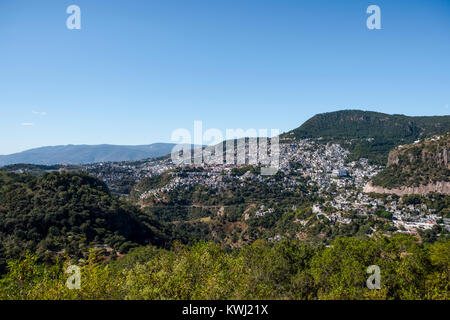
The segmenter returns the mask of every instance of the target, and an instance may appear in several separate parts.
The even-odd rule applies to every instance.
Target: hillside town
[[[175,190],[187,190],[193,186],[200,185],[213,189],[222,190],[252,182],[265,183],[269,186],[275,184],[283,190],[295,190],[301,183],[301,179],[305,180],[318,196],[327,200],[320,205],[316,203],[311,210],[318,216],[324,216],[331,224],[351,224],[352,219],[348,213],[355,213],[359,215],[376,217],[381,209],[391,216],[391,223],[401,232],[414,234],[419,230],[427,230],[439,223],[450,230],[448,219],[444,221],[437,216],[433,210],[423,207],[406,206],[397,201],[383,201],[361,191],[366,183],[380,171],[382,167],[370,164],[367,159],[362,158],[357,161],[347,162],[349,151],[336,144],[325,144],[313,139],[302,139],[280,144],[280,155],[278,171],[275,176],[265,176],[249,170],[242,174],[235,174],[233,169],[247,167],[249,157],[247,145],[246,163],[240,164],[226,162],[213,164],[207,161],[203,163],[191,164],[187,163],[175,165],[169,157],[162,159],[131,162],[109,163],[97,163],[84,166],[84,170],[100,178],[113,190],[119,190],[121,185],[127,182],[134,185],[145,177],[155,177],[165,173],[171,177],[170,182],[156,189],[142,190],[138,198],[144,200],[150,197],[161,199],[165,193]],[[254,217],[260,217],[273,211],[261,209],[254,213]]]

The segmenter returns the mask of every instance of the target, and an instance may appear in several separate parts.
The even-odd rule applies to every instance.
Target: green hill
[[[80,256],[93,244],[104,244],[122,253],[138,245],[150,244],[163,245],[168,239],[168,230],[135,207],[112,196],[104,183],[91,176],[81,173],[48,173],[42,176],[6,173],[0,171],[0,256],[0,265],[4,264],[6,259],[19,256],[28,250],[36,253],[42,257],[51,257],[57,252],[64,252],[70,255]]]
[[[349,160],[353,160],[362,157],[368,158],[371,162],[381,164],[386,164],[388,154],[390,150],[399,145],[411,143],[420,138],[430,137],[430,136],[443,133],[450,130],[450,116],[413,117],[402,115],[392,115],[374,112],[357,110],[344,110],[341,111],[319,114],[306,121],[302,126],[287,133],[281,137],[285,139],[294,138],[321,138],[325,142],[333,141],[339,143],[351,151]]]
[[[450,161],[449,157],[450,143],[450,133],[431,138],[415,143],[398,147],[390,152],[388,162],[388,167],[379,173],[372,181],[373,185],[389,188],[419,186],[439,182],[450,182]]]

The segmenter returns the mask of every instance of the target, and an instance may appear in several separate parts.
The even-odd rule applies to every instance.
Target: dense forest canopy
[[[84,173],[48,173],[42,176],[6,173],[0,171],[0,241],[2,248],[1,259],[4,267],[5,259],[19,256],[27,250],[34,252],[41,257],[50,256],[56,252],[63,252],[73,255],[80,255],[92,244],[107,245],[123,254],[133,247],[146,244],[164,245],[171,233],[165,227],[142,212],[136,207],[111,195],[106,185],[99,180]]]

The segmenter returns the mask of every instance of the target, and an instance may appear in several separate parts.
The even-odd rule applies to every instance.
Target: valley
[[[338,139],[287,137],[281,139],[278,172],[273,176],[261,175],[262,164],[227,162],[213,164],[209,162],[174,164],[170,155],[137,161],[103,162],[75,165],[9,165],[0,169],[0,272],[7,275],[0,283],[0,294],[15,295],[15,270],[26,261],[34,261],[30,268],[44,268],[47,275],[53,273],[46,268],[57,268],[60,259],[81,263],[93,276],[101,272],[118,281],[95,279],[111,287],[107,297],[147,299],[170,298],[231,298],[254,297],[312,299],[333,297],[367,299],[373,297],[358,289],[352,293],[342,289],[341,285],[330,288],[322,278],[323,266],[330,266],[327,255],[331,254],[340,278],[346,277],[347,262],[339,261],[340,254],[352,252],[358,257],[347,263],[359,263],[357,283],[347,284],[356,289],[364,277],[364,264],[376,261],[380,264],[386,252],[392,252],[386,269],[401,261],[408,250],[418,251],[433,260],[432,250],[439,250],[439,260],[447,257],[450,229],[450,196],[438,188],[415,194],[416,182],[433,184],[448,180],[448,132],[420,139],[392,150],[386,163],[380,163],[377,157],[354,157],[348,146],[360,139],[378,149],[380,144],[371,138],[342,138]],[[380,298],[405,298],[409,295],[393,287],[420,287],[417,298],[431,297],[431,293],[421,281],[408,284],[389,283],[393,292],[378,292]],[[57,286],[61,285],[36,273],[36,279],[30,282],[28,292],[42,297],[33,283]],[[203,281],[215,281],[217,275],[202,268],[203,264],[220,271],[225,282],[217,288],[207,287]],[[182,283],[176,283],[179,272],[188,273],[197,289],[185,292]],[[441,277],[446,273],[442,263],[431,260],[422,264],[433,265],[426,280],[431,282],[433,271]],[[362,252],[359,248],[385,248],[368,257],[362,258]],[[446,297],[443,280],[432,284],[440,297]],[[140,291],[142,278],[160,291]],[[251,286],[252,280],[272,288],[267,292]],[[251,259],[266,259],[271,256],[274,262],[259,266]],[[69,299],[81,296],[58,289],[58,295]],[[242,275],[242,288],[228,277]],[[253,279],[252,272],[263,272],[264,278]],[[165,292],[164,283],[172,281],[173,289]],[[63,276],[56,272],[50,279],[59,279]],[[394,188],[403,188],[403,193],[397,195]],[[233,152],[236,158],[239,153],[236,143]],[[153,267],[165,273],[152,274]],[[249,152],[247,139],[243,146]],[[88,297],[98,297],[83,291]],[[199,258],[200,266],[192,261]],[[299,288],[296,281],[303,283]]]

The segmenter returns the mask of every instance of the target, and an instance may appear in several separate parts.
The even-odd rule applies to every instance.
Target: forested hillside
[[[97,179],[82,173],[50,173],[38,177],[29,175],[5,173],[0,171],[0,257],[2,266],[5,267],[5,260],[23,255],[26,250],[36,253],[39,258],[51,258],[57,253],[81,256],[93,245],[105,245],[121,253],[127,252],[130,248],[144,244],[163,245],[168,241],[170,233],[164,226],[144,214],[136,207],[112,196],[104,183]]]
[[[398,147],[390,152],[388,160],[388,167],[379,173],[371,182],[375,185],[390,188],[426,185],[439,182],[450,182],[450,152],[450,134],[448,133],[441,136],[438,136],[415,143]]]
[[[381,164],[386,164],[388,154],[390,150],[399,145],[413,142],[419,138],[429,137],[436,134],[441,134],[450,130],[450,116],[415,117],[411,117],[403,115],[392,115],[374,112],[355,110],[345,110],[341,111],[319,114],[311,118],[298,128],[291,131],[283,135],[284,139],[293,138],[322,138],[324,142],[332,141],[341,143],[345,147],[351,151],[349,160],[353,160],[364,156],[373,162]]]

